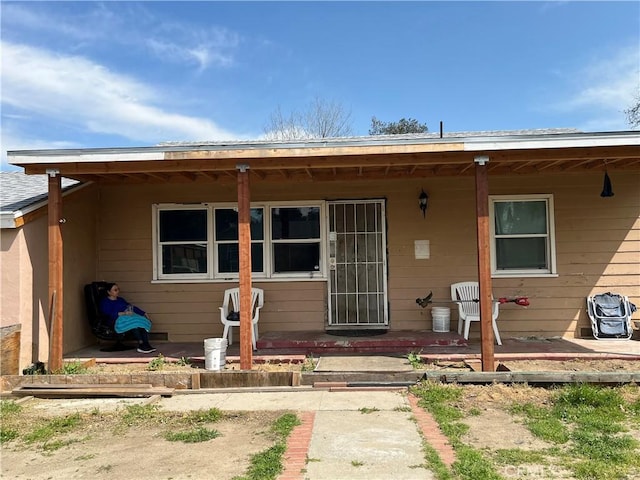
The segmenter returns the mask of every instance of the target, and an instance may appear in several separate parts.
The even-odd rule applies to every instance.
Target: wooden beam
[[[244,164],[237,166],[238,211],[239,261],[240,316],[240,366],[242,370],[251,370],[253,362],[252,357],[252,337],[253,333],[252,320],[253,313],[251,307],[252,289],[251,266],[251,228],[249,174],[249,166]]]
[[[494,346],[494,338],[492,326],[492,285],[491,278],[489,222],[488,195],[489,190],[487,169],[488,157],[477,156],[475,160],[476,200],[477,231],[478,267],[480,320],[481,332],[481,358],[483,371],[495,371]]]
[[[49,324],[50,346],[48,368],[50,372],[60,371],[63,366],[63,288],[63,242],[61,230],[61,226],[64,221],[62,214],[62,200],[61,177],[58,171],[50,169],[48,179],[48,274],[49,286],[48,290],[49,306]]]

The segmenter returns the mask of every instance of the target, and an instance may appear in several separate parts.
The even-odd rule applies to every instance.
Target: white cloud
[[[571,73],[570,80],[573,91],[567,98],[552,106],[553,109],[562,112],[581,113],[586,119],[578,128],[585,130],[623,130],[628,128],[624,111],[632,105],[640,84],[640,53],[637,46],[624,48],[605,58],[601,57],[594,60],[579,71]]]
[[[107,43],[111,45],[119,45],[131,50],[140,51],[164,62],[186,65],[195,65],[199,72],[211,67],[221,67],[226,68],[234,64],[233,53],[240,44],[240,37],[235,33],[223,27],[212,25],[203,28],[158,17],[142,4],[108,3],[85,3],[88,7],[61,12],[53,3],[36,6],[10,4],[2,6],[4,40],[10,39],[12,34],[31,32],[39,37],[49,34],[54,41],[67,51],[87,49]]]
[[[83,57],[61,55],[28,46],[2,42],[2,103],[22,112],[30,112],[64,124],[69,124],[97,133],[118,135],[134,141],[155,143],[167,140],[225,140],[242,138],[244,136],[225,130],[206,118],[189,116],[162,110],[163,93],[133,78],[110,71],[106,68]]]

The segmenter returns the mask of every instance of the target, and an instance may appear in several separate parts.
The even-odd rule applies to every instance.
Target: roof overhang
[[[46,208],[48,204],[48,200],[46,197],[45,199],[32,203],[16,210],[4,210],[0,211],[0,229],[13,229],[21,227],[26,223],[47,213]],[[62,192],[63,197],[82,189],[89,185],[87,182],[66,187]]]
[[[26,174],[41,174],[52,168],[59,170],[61,175],[83,181],[110,182],[175,182],[234,180],[238,164],[248,165],[252,176],[264,180],[282,181],[289,179],[324,180],[345,180],[363,178],[388,178],[412,176],[450,176],[472,174],[475,156],[489,156],[489,172],[493,174],[530,174],[534,173],[596,171],[605,169],[640,170],[640,131],[623,132],[509,135],[447,136],[443,138],[431,136],[415,135],[322,139],[289,142],[273,141],[190,143],[177,143],[145,147],[12,151],[7,154],[10,163],[24,168]]]

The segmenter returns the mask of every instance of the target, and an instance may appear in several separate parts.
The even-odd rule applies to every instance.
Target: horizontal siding
[[[586,174],[489,177],[491,195],[552,193],[554,197],[558,276],[542,278],[493,278],[493,289],[495,297],[527,295],[532,303],[527,309],[507,303],[500,308],[499,327],[503,337],[536,335],[549,336],[572,335],[590,324],[585,309],[585,297],[590,294],[611,291],[629,295],[634,303],[640,303],[640,175],[636,172],[610,174],[616,196],[604,199],[599,196],[602,186],[602,173]],[[390,328],[397,330],[431,328],[430,308],[422,309],[414,301],[433,290],[435,298],[447,304],[450,283],[477,279],[475,183],[473,178],[439,178],[352,182],[308,183],[301,186],[254,181],[251,186],[252,201],[364,198],[386,198],[387,216]],[[224,289],[236,285],[231,282],[175,284],[152,284],[152,203],[235,202],[235,185],[198,184],[176,185],[101,186],[98,263],[98,278],[119,281],[125,297],[151,312],[155,330],[167,332],[171,341],[197,341],[223,333],[219,315]],[[254,284],[265,289],[265,306],[261,312],[260,331],[323,330],[326,321],[327,287],[325,282],[258,282]],[[431,257],[425,260],[414,259],[415,240],[429,240]],[[429,207],[423,220],[417,200],[422,187],[429,193]],[[457,313],[452,309],[452,329],[457,325]],[[472,339],[477,333],[477,325],[472,328]]]

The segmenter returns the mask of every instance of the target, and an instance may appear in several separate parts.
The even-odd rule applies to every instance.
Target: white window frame
[[[162,205],[154,204],[152,209],[153,213],[152,223],[153,239],[153,280],[180,279],[201,280],[208,279],[211,275],[213,265],[211,259],[211,246],[208,240],[206,241],[207,259],[207,273],[200,273],[166,274],[162,273],[162,246],[165,244],[186,243],[184,242],[172,242],[160,243],[159,221],[160,211],[193,210],[207,210],[207,238],[211,237],[212,220],[211,211],[206,204],[166,204]]]
[[[295,279],[316,278],[326,278],[327,274],[325,265],[326,233],[326,202],[273,202],[268,204],[268,220],[267,235],[269,240],[268,245],[269,250],[268,255],[265,255],[265,270],[269,272],[271,278]],[[320,230],[319,237],[319,270],[311,272],[297,272],[277,273],[273,271],[274,259],[274,244],[281,243],[316,243],[318,239],[304,239],[278,240],[274,241],[272,238],[272,227],[271,222],[273,208],[303,208],[305,207],[319,207],[319,213]],[[268,268],[266,265],[268,257]]]
[[[526,195],[489,195],[490,238],[491,268],[492,277],[557,277],[555,226],[554,215],[554,202],[552,194],[530,194]],[[546,251],[548,264],[546,269],[519,269],[499,270],[497,266],[495,219],[495,204],[499,202],[514,202],[541,201],[545,201],[546,207],[547,233],[543,235],[523,235],[523,237],[529,238],[542,236],[546,237]]]
[[[215,203],[181,204],[170,203],[156,204],[152,206],[153,281],[162,282],[194,283],[226,281],[233,280],[237,281],[239,274],[234,272],[219,272],[217,247],[219,243],[215,238],[215,209],[237,209],[237,203],[225,202]],[[263,272],[252,272],[252,277],[265,281],[308,280],[326,280],[327,273],[325,264],[326,246],[326,201],[312,201],[261,202],[251,203],[250,208],[262,208],[264,213],[263,218]],[[271,226],[271,210],[278,207],[285,208],[295,208],[314,207],[319,208],[320,235],[319,258],[319,270],[311,272],[273,273],[273,246]],[[159,212],[165,210],[178,210],[181,209],[187,210],[202,209],[207,209],[207,274],[162,274],[162,264],[161,245],[159,241]],[[317,239],[297,239],[294,243],[317,242]]]
[[[212,244],[213,252],[212,266],[213,278],[217,278],[228,279],[232,278],[236,279],[240,277],[238,272],[219,272],[219,258],[218,245],[223,244],[239,243],[239,239],[236,241],[220,241],[216,238],[215,231],[215,220],[216,210],[238,210],[237,204],[233,203],[221,203],[211,205],[212,223],[212,229],[208,241]],[[250,209],[263,209],[263,240],[256,240],[252,239],[251,244],[258,243],[262,243],[263,249],[263,272],[258,272],[252,271],[252,277],[257,278],[266,278],[268,270],[266,264],[266,220],[265,218],[268,214],[268,210],[264,205],[258,204],[251,204]]]

